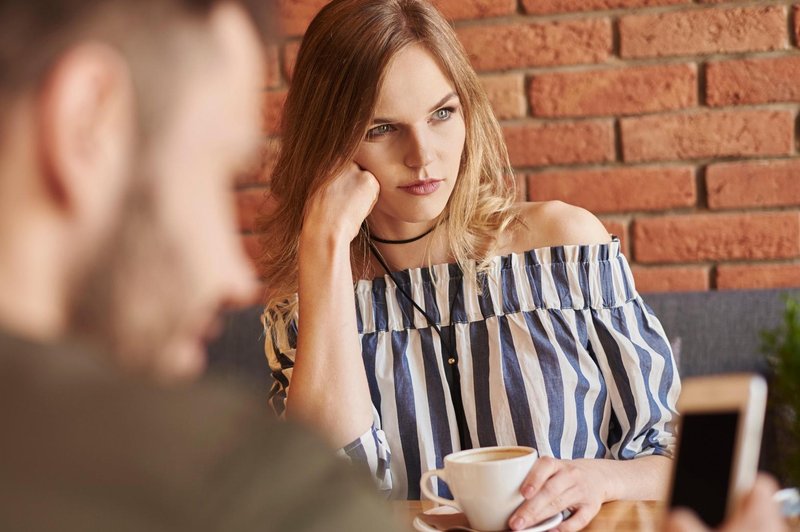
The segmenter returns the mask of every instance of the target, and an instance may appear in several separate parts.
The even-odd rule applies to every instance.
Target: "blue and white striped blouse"
[[[457,265],[447,264],[401,271],[394,275],[421,307],[437,321],[447,339],[455,336],[463,404],[469,433],[474,446],[525,445],[537,448],[540,454],[560,458],[601,458],[630,459],[649,454],[669,455],[675,438],[671,429],[680,383],[672,353],[661,324],[635,291],[632,275],[616,238],[609,244],[544,248],[492,258],[490,270],[476,283],[465,279]],[[368,464],[381,490],[390,490],[393,498],[419,499],[419,479],[423,471],[443,466],[443,456],[460,449],[458,430],[443,365],[441,340],[425,318],[400,295],[392,280],[388,276],[358,282],[355,289],[362,354],[374,408],[373,428],[342,450],[352,460]],[[287,328],[267,332],[265,350],[276,382],[270,394],[272,406],[282,414],[291,377],[296,341],[296,321]],[[446,488],[440,483],[439,492],[446,495]]]

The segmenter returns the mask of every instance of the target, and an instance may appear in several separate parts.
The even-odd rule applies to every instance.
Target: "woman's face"
[[[412,45],[402,51],[390,62],[378,97],[373,119],[355,157],[355,162],[364,169],[374,174],[380,185],[380,193],[376,204],[368,219],[373,233],[385,238],[404,238],[424,231],[437,216],[442,213],[452,192],[458,175],[465,142],[465,123],[460,102],[453,85],[441,69],[432,55],[421,45]]]

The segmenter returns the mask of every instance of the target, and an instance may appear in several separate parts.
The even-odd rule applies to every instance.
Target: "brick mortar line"
[[[796,265],[800,266],[800,259],[767,259],[761,260],[744,259],[740,260],[732,260],[714,263],[718,266],[720,265],[725,266],[729,265],[740,266],[791,266]]]
[[[660,117],[687,116],[699,114],[720,114],[738,111],[790,111],[797,114],[800,109],[800,104],[791,106],[782,104],[765,104],[761,105],[730,107],[690,107],[682,109],[676,109],[631,115],[576,116],[550,117],[527,116],[500,121],[501,127],[540,126],[564,124],[579,124],[585,122],[611,122],[619,120]]]
[[[708,104],[708,89],[707,74],[708,62],[705,61],[699,62],[695,65],[696,69],[696,90],[697,90],[696,94],[698,106],[703,107],[710,107]]]
[[[592,121],[605,121],[658,117],[687,116],[699,114],[721,114],[733,111],[790,111],[796,113],[800,110],[800,102],[776,102],[774,103],[752,104],[716,107],[701,106],[689,107],[678,109],[619,115],[590,115],[549,117],[533,116],[528,116],[501,121],[501,126],[540,125],[566,123],[576,123]]]
[[[679,12],[688,12],[740,9],[755,7],[790,7],[795,4],[794,0],[763,1],[752,0],[745,2],[729,2],[717,4],[685,4],[661,6],[645,6],[604,10],[584,11],[542,14],[515,13],[493,17],[454,20],[449,19],[450,24],[457,29],[473,27],[497,25],[512,23],[527,23],[589,20],[616,17],[648,15]]]
[[[710,263],[706,260],[695,262],[637,262],[633,257],[633,253],[627,257],[629,264],[633,267],[648,268],[690,267],[694,266],[711,268],[714,279],[716,276],[716,267],[723,266],[772,265],[775,261],[783,259],[777,259],[767,258],[762,260],[754,259],[724,259]],[[789,262],[790,265],[795,263]]]
[[[611,51],[612,57],[616,58],[621,57],[621,44],[620,21],[619,17],[615,16],[610,18],[611,28],[611,36],[612,40],[611,45]]]
[[[612,213],[606,214],[602,213],[597,216],[610,221],[614,221],[620,223],[627,223],[631,222],[634,218],[632,214],[628,212],[621,213]]]
[[[604,212],[591,211],[595,216],[600,217],[615,216],[625,214],[631,216],[631,224],[636,220],[643,219],[649,219],[667,216],[676,218],[696,215],[701,214],[713,213],[713,211],[697,210],[696,206],[690,207],[674,207],[662,210],[657,210],[647,211],[639,210]]]
[[[609,219],[618,218],[614,221],[621,222],[624,217],[630,218],[627,223],[632,223],[637,220],[645,220],[657,218],[683,218],[691,216],[698,216],[709,215],[722,217],[727,216],[759,215],[770,214],[800,213],[800,206],[794,206],[776,207],[772,206],[756,207],[739,207],[726,210],[714,210],[703,207],[693,206],[684,208],[680,207],[648,211],[638,210],[603,212],[592,212],[595,216]]]
[[[709,290],[718,291],[718,285],[717,281],[718,277],[718,265],[714,264],[709,268],[708,279],[709,284],[708,286]]]
[[[533,108],[532,101],[529,95],[531,91],[531,86],[533,81],[532,77],[527,75],[523,74],[523,92],[522,96],[524,101],[525,115],[523,116],[528,117],[533,116]],[[502,126],[503,122],[498,120]]]
[[[620,161],[611,161],[607,163],[585,163],[558,165],[554,164],[538,166],[520,166],[513,169],[518,173],[536,174],[545,172],[562,171],[613,170],[624,169],[678,168],[685,167],[694,168],[719,164],[738,163],[755,163],[762,162],[766,163],[800,161],[800,156],[796,155],[790,156],[779,155],[781,156],[757,156],[744,158],[740,156],[733,156],[725,158],[707,158],[699,160],[679,160],[673,159],[665,161],[639,161],[628,163]]]
[[[669,168],[678,168],[689,167],[693,168],[700,165],[679,161],[669,161],[662,164],[658,163],[656,164],[640,162],[630,163],[625,163],[621,161],[612,161],[608,163],[590,163],[567,165],[525,166],[518,168],[529,168],[528,173],[539,173],[556,170],[582,170],[580,171],[595,170],[636,169]],[[800,161],[799,156],[796,160]]]
[[[524,166],[514,167],[515,172],[532,173],[540,173],[548,171],[562,171],[604,169],[642,168],[665,167],[672,168],[682,166],[695,167],[705,165],[736,163],[749,163],[800,160],[800,157],[796,156],[790,158],[782,157],[769,158],[764,156],[744,158],[740,156],[735,157],[694,160],[678,160],[672,159],[665,161],[638,161],[630,164],[614,161],[607,165],[600,163],[574,164],[537,166]]]
[[[605,122],[610,123],[617,117],[613,115],[590,117],[584,116],[553,118],[553,119],[528,116],[500,121],[501,127],[509,126],[530,125],[540,125],[566,123],[597,122]]]
[[[615,162],[624,163],[624,150],[622,130],[621,122],[619,118],[614,120],[613,128],[614,142],[614,152]]]
[[[691,208],[683,209],[674,209],[658,211],[625,211],[624,214],[629,215],[635,220],[649,220],[657,218],[679,218],[700,215],[713,215],[714,217],[735,216],[760,215],[756,217],[766,214],[782,214],[789,213],[800,214],[800,206],[795,206],[791,207],[773,207],[751,208],[739,208],[728,210],[715,210]],[[612,215],[615,213],[596,213],[596,216],[601,216]]]
[[[707,165],[701,165],[694,168],[694,176],[696,199],[696,204],[698,208],[709,209],[708,196],[708,190],[706,177],[707,169]]]
[[[632,266],[636,266],[642,269],[655,270],[673,268],[683,268],[690,267],[699,269],[706,268],[710,268],[716,265],[718,263],[706,263],[702,262],[692,263],[638,263],[630,259],[629,262]]]
[[[755,259],[750,258],[742,259],[736,259],[730,258],[728,259],[722,259],[709,264],[713,267],[724,266],[748,266],[791,265],[800,264],[800,258],[780,259],[775,258]],[[674,263],[661,262],[653,263],[638,263],[633,260],[632,264],[663,265],[668,266]],[[697,264],[702,264],[699,262],[697,263],[679,263],[688,265]],[[703,264],[707,262],[703,260]]]
[[[792,111],[797,112],[800,108],[800,104],[796,107],[790,102],[774,102],[776,103],[736,105],[715,107],[705,106],[697,106],[644,112],[633,114],[593,115],[545,116],[528,116],[504,120],[499,123],[503,125],[512,126],[531,123],[540,124],[551,124],[569,122],[578,122],[595,120],[614,119],[621,120],[641,118],[649,118],[655,116],[667,116],[722,113],[732,111]]]
[[[782,265],[800,265],[800,262],[783,262],[779,259],[765,259],[760,261],[751,259],[736,260],[732,259],[714,262],[701,261],[695,262],[675,262],[677,263],[661,262],[648,263],[636,262],[631,256],[627,256],[631,268],[638,268],[648,270],[655,270],[671,268],[687,268],[708,269],[710,273],[716,277],[716,268],[720,266],[759,266]]]
[[[794,205],[769,205],[741,206],[726,208],[713,208],[707,207],[701,212],[712,214],[731,214],[736,215],[758,213],[758,214],[783,213],[800,213],[800,204],[796,204]]]
[[[800,142],[800,113],[797,113],[799,114],[795,117],[794,138],[794,146],[796,152],[798,149],[798,145]]]
[[[607,62],[560,65],[513,67],[506,69],[476,70],[479,75],[521,74],[528,75],[559,73],[577,73],[616,70],[623,70],[627,68],[654,66],[672,66],[686,64],[732,62],[739,61],[777,59],[795,57],[800,57],[800,48],[787,48],[778,50],[739,52],[659,57],[635,58],[619,58],[611,55]],[[266,89],[265,92],[278,89]]]

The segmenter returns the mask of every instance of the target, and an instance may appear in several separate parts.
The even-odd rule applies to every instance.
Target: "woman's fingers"
[[[546,464],[538,471],[532,470],[526,482],[531,481],[531,487],[539,485],[541,478],[547,477],[542,486],[514,512],[509,522],[513,530],[532,526],[568,508],[581,508],[587,505],[595,508],[593,512],[584,511],[582,515],[589,513],[592,517],[599,508],[601,501],[596,497],[592,497],[587,495],[581,470],[571,466],[569,462],[553,460],[553,464]]]
[[[600,508],[600,504],[591,504],[578,507],[572,514],[572,515],[560,524],[556,530],[559,532],[573,532],[581,530],[586,527],[597,514]]]
[[[528,475],[524,481],[520,489],[523,496],[527,499],[533,498],[545,484],[549,478],[557,472],[560,466],[559,460],[549,457],[540,457],[534,463]]]
[[[561,471],[550,478],[534,497],[524,502],[513,514],[511,521],[513,523],[515,518],[521,518],[523,525],[530,526],[550,517],[564,509],[582,502],[578,496],[574,480],[565,471]]]
[[[514,513],[509,522],[511,529],[517,530],[532,526],[568,508],[574,511],[572,516],[560,526],[558,530],[571,531],[583,529],[598,512],[603,501],[603,497],[590,472],[578,462],[551,458],[540,458],[533,466],[521,489],[523,496],[527,499]]]

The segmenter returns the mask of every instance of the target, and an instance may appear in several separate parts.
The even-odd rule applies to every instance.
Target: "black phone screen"
[[[713,527],[719,526],[724,519],[728,494],[731,478],[733,457],[739,416],[739,412],[722,412],[718,413],[688,414],[683,416],[671,503],[671,507],[687,507],[695,511],[706,524]]]

